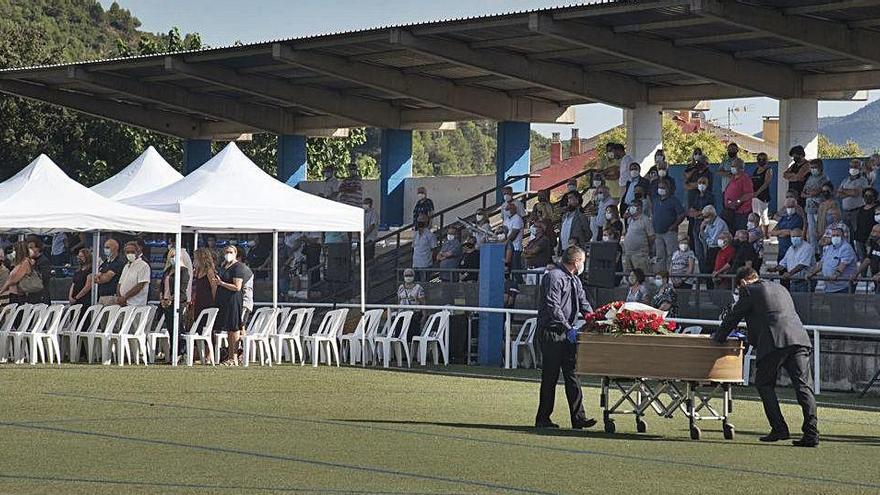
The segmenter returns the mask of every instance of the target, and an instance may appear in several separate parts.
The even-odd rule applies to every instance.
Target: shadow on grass
[[[880,437],[875,436],[871,436],[832,434],[824,434],[820,432],[820,444],[825,442],[832,443],[843,443],[858,444],[870,446],[880,446]],[[744,431],[737,431],[737,433],[742,433],[750,435],[761,436],[765,435],[768,432]],[[777,444],[790,445],[790,441],[785,441],[783,442],[779,442]],[[798,435],[792,433],[792,440],[799,439]]]

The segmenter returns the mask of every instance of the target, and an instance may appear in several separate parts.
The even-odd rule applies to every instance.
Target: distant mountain
[[[869,153],[880,149],[880,100],[877,100],[846,116],[832,117],[824,117],[819,119],[819,133],[824,135],[834,143],[843,145],[847,140],[855,141],[864,151]]]

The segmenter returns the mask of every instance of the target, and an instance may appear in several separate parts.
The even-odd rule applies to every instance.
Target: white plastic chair
[[[344,334],[339,337],[340,352],[343,360],[347,358],[349,363],[353,365],[362,359],[362,349],[361,344],[362,340],[366,341],[366,335],[375,334],[380,324],[384,310],[381,309],[367,310],[362,316],[354,332],[348,334]]]
[[[528,364],[530,357],[531,367],[536,367],[536,356],[534,346],[534,338],[537,326],[537,318],[528,318],[522,325],[516,337],[511,343],[510,355],[512,368],[517,368],[519,365],[519,351],[521,347],[528,351],[524,356],[524,364]]]
[[[30,305],[23,314],[21,321],[17,327],[12,328],[3,335],[3,341],[7,344],[6,352],[10,351],[8,347],[8,343],[11,338],[12,341],[11,355],[14,363],[19,364],[24,363],[24,358],[22,352],[22,343],[26,333],[30,332],[39,321],[44,314],[48,306],[44,303]]]
[[[689,327],[683,328],[680,333],[684,335],[699,335],[703,332],[703,328],[699,326],[691,326]]]
[[[302,331],[304,326],[311,320],[314,308],[297,308],[290,311],[283,320],[276,335],[271,339],[274,344],[273,353],[274,351],[276,359],[276,364],[281,364],[283,360],[285,352],[289,355],[291,363],[295,363],[298,354],[302,366],[304,363],[304,357],[301,340]],[[285,343],[289,346],[285,349]]]
[[[405,355],[408,367],[411,367],[411,362],[407,340],[408,331],[413,315],[413,311],[402,311],[397,313],[388,328],[388,333],[384,336],[375,336],[376,354],[378,360],[380,351],[384,367],[388,369],[390,360],[391,354],[396,349],[396,355],[398,367],[402,366],[402,354]]]
[[[304,345],[309,351],[314,367],[317,367],[321,351],[326,348],[325,361],[328,365],[332,365],[332,361],[335,356],[337,366],[340,366],[339,351],[337,342],[338,338],[342,331],[348,311],[349,310],[344,308],[328,311],[325,315],[317,331],[313,334],[303,338]]]
[[[112,320],[107,323],[101,332],[97,332],[93,337],[94,344],[95,348],[100,348],[100,355],[101,361],[104,365],[108,365],[112,363],[115,350],[117,360],[122,361],[123,353],[120,345],[116,345],[124,340],[123,336],[128,333],[134,321],[134,315],[137,307],[133,306],[125,306],[120,309]]]
[[[750,370],[752,361],[756,360],[756,355],[754,351],[754,347],[749,346],[747,351],[743,359],[743,385],[749,385],[750,379]]]
[[[430,315],[422,330],[421,334],[413,337],[411,344],[413,357],[418,351],[418,357],[419,363],[424,367],[427,363],[427,355],[429,351],[433,351],[434,364],[437,365],[439,361],[439,355],[442,354],[445,365],[448,365],[448,338],[450,311],[446,310],[442,310]]]
[[[105,357],[103,353],[103,343],[118,325],[117,321],[124,321],[126,313],[132,311],[117,305],[112,305],[104,307],[96,320],[95,325],[91,326],[85,337],[87,342],[87,361],[91,363],[99,359],[106,364],[109,364],[109,356]]]
[[[82,311],[83,305],[79,304],[74,304],[66,308],[59,329],[56,340],[57,340],[62,355],[68,354],[70,347],[70,341],[73,333],[76,329],[78,325],[80,314]]]
[[[165,315],[163,310],[157,308],[154,319],[156,323],[147,335],[148,355],[150,363],[155,363],[157,351],[161,342],[165,351],[166,361],[171,362],[173,357],[171,356],[172,348],[169,330],[165,328]]]
[[[104,309],[103,305],[97,304],[86,308],[76,325],[75,329],[68,335],[69,344],[68,349],[68,358],[70,362],[79,362],[80,352],[82,342],[86,341],[88,333],[98,326],[100,314]]]
[[[57,340],[57,335],[65,310],[64,305],[52,305],[43,310],[36,317],[31,320],[31,328],[22,334],[18,353],[23,360],[25,353],[30,364],[35,365],[38,359],[44,363],[48,360],[50,364],[56,357],[60,365],[60,350]]]
[[[119,333],[111,335],[111,341],[115,340],[117,352],[118,364],[122,367],[127,356],[129,364],[138,364],[142,359],[145,366],[148,365],[148,349],[146,339],[147,327],[152,321],[156,308],[153,306],[139,306],[134,309],[128,323],[124,325]],[[132,344],[137,347],[132,348]]]
[[[15,303],[11,303],[0,309],[0,363],[6,363],[8,360],[9,352],[7,348],[7,342],[9,338],[9,333],[12,329],[16,319],[30,310],[30,305],[26,304],[19,305]]]
[[[260,363],[264,365],[272,366],[272,356],[270,338],[273,331],[277,329],[278,315],[278,308],[261,308],[254,313],[250,321],[246,332],[241,338],[243,349],[243,360],[242,365],[245,367],[249,366],[252,353],[255,360],[258,350],[260,354]]]
[[[187,333],[183,335],[185,343],[186,363],[189,367],[194,365],[194,356],[197,344],[201,362],[206,365],[205,348],[211,346],[212,332],[219,308],[206,308],[200,313]],[[214,353],[212,357],[211,364],[216,365],[218,358],[218,353]]]

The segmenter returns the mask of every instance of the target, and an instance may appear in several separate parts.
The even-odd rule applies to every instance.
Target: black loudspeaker
[[[616,242],[592,242],[590,245],[590,252],[589,261],[587,269],[587,285],[596,287],[611,288],[615,286],[615,275],[616,255],[619,244]]]

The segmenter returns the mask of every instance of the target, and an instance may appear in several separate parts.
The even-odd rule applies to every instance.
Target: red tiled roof
[[[531,179],[530,182],[530,189],[535,190],[541,190],[547,188],[553,184],[566,179],[584,170],[587,163],[597,158],[596,150],[593,149],[576,156],[565,159],[559,164],[547,166],[539,171],[540,177]],[[558,187],[553,191],[560,191],[566,189],[564,185]]]

